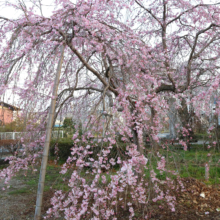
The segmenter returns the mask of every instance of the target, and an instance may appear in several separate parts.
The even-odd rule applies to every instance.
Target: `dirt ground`
[[[4,191],[1,190],[0,197],[0,220],[32,220],[34,217],[35,206],[36,196],[36,191],[28,192],[22,191],[22,189],[26,186],[24,182],[20,180],[14,179],[10,182],[12,187]],[[44,193],[44,208],[42,213],[45,213],[46,211],[50,206],[50,198],[52,197],[53,193],[52,191],[48,191]],[[0,189],[1,189],[3,185],[1,182],[0,185]],[[15,193],[12,193],[17,191],[19,193],[13,194]],[[19,191],[20,188],[20,193]]]
[[[183,182],[186,192],[176,192],[176,204],[175,209],[177,210],[173,213],[166,207],[162,208],[155,206],[152,211],[151,219],[172,220],[211,220],[220,220],[220,186],[215,186],[207,185],[193,178],[185,178],[180,180]]]
[[[186,178],[182,180],[187,191],[177,193],[176,198],[177,196],[176,212],[172,213],[167,207],[156,204],[152,204],[149,208],[150,212],[149,215],[149,219],[158,220],[201,220],[220,220],[220,188],[218,187],[208,186],[201,182],[195,179],[191,178]],[[11,182],[12,187],[0,193],[0,220],[32,220],[34,215],[35,207],[36,192],[36,188],[31,189],[27,192],[24,190],[26,186],[25,181],[14,178]],[[44,193],[44,208],[42,213],[45,214],[47,209],[50,207],[50,199],[54,192],[50,190]],[[3,186],[3,183],[0,183],[0,190]],[[143,218],[137,218],[133,218],[142,220]],[[121,220],[126,219],[122,217]]]

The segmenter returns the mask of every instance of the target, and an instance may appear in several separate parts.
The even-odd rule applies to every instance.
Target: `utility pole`
[[[43,157],[42,158],[40,174],[39,179],[38,188],[36,205],[35,212],[34,220],[40,220],[41,218],[41,211],[42,207],[43,195],[45,180],[46,170],[48,159],[49,148],[51,137],[52,129],[54,118],[55,109],[56,101],[57,94],[60,77],[61,70],[63,61],[65,45],[62,45],[61,54],[57,69],[56,77],[55,77],[53,90],[51,102],[49,116],[46,131],[46,137],[44,145]]]

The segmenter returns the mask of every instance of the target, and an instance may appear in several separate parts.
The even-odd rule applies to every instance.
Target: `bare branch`
[[[142,5],[136,0],[135,1],[140,7],[146,11],[159,23],[161,27],[163,26],[160,20],[153,14],[151,10],[148,9]]]

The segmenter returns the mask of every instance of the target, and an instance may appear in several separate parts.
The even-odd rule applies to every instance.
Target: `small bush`
[[[58,140],[52,140],[50,144],[50,155],[54,157],[54,156],[58,156],[61,161],[66,161],[67,159],[71,154],[71,149],[73,146],[73,141],[70,139],[59,139],[61,140],[56,141]],[[55,150],[56,145],[58,148],[58,155],[56,155]]]
[[[50,144],[50,155],[53,157],[58,156],[60,161],[66,161],[69,156],[71,156],[71,148],[73,148],[74,147],[73,142],[71,139],[61,139],[59,140],[52,140]],[[113,145],[111,149],[110,148],[110,152],[108,155],[108,159],[120,157],[123,159],[124,158],[128,156],[125,153],[127,144],[125,143],[118,143],[117,145]],[[98,158],[99,153],[100,154],[102,150],[106,149],[109,147],[109,143],[100,143],[96,142],[92,148],[93,154],[92,154],[89,156],[95,160],[99,159]],[[86,144],[82,142],[80,142],[79,141],[78,146],[82,146],[86,147]],[[58,152],[56,156],[55,150],[55,146],[59,147],[58,148]]]

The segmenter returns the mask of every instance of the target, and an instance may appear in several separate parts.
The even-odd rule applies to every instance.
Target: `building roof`
[[[4,102],[0,101],[0,106],[8,108],[12,110],[13,111],[17,111],[21,110],[21,109],[17,107]]]

